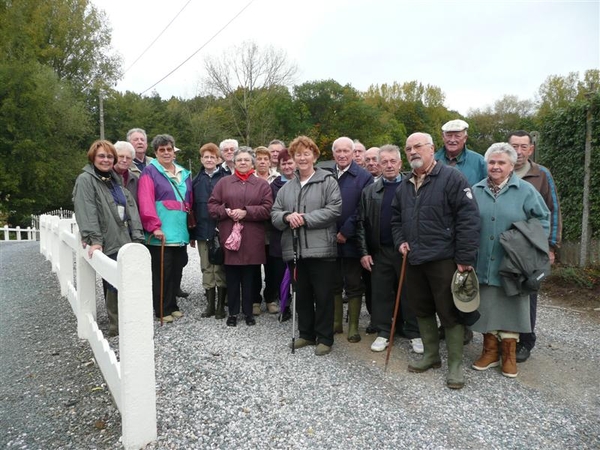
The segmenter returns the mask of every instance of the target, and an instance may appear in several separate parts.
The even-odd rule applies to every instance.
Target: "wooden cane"
[[[390,355],[393,344],[396,323],[398,311],[399,310],[401,293],[405,275],[407,259],[409,258],[407,253],[403,258],[398,288],[396,297],[393,317],[389,342],[385,361],[384,372],[388,371],[387,370]]]
[[[165,243],[164,236],[161,236],[161,248],[160,271],[160,326],[163,327],[163,308],[164,286],[164,255]]]

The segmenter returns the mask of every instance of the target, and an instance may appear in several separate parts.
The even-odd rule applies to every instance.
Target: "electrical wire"
[[[176,67],[170,72],[151,86],[140,93],[142,95],[163,81],[171,75],[186,63],[199,52],[223,31],[252,4],[256,0],[250,0],[241,10],[220,29],[212,36],[199,48],[180,64]]]

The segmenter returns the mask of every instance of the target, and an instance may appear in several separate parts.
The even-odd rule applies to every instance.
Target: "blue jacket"
[[[207,241],[213,238],[217,224],[217,221],[212,218],[208,211],[208,201],[217,182],[222,178],[229,175],[222,167],[218,166],[218,170],[214,172],[212,178],[207,174],[204,167],[192,181],[193,199],[193,208],[197,224],[193,230],[190,230],[190,239]]]
[[[487,178],[487,165],[483,156],[469,149],[466,146],[457,157],[457,163],[454,167],[460,171],[467,179],[470,185],[473,186],[480,181]],[[436,160],[446,165],[449,165],[449,161],[446,155],[446,151],[445,147],[443,147],[434,154]]]

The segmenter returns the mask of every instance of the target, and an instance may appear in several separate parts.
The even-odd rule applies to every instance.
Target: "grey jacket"
[[[287,215],[293,212],[298,212],[304,214],[305,226],[297,230],[297,258],[337,258],[336,222],[342,211],[342,199],[338,184],[332,173],[316,167],[316,171],[310,180],[302,188],[299,179],[299,175],[286,183],[279,191],[271,212],[271,218],[274,226],[283,232],[281,241],[282,249],[282,256],[285,261],[293,260],[294,254],[293,235],[288,223],[284,220]]]
[[[73,192],[73,199],[75,215],[82,241],[89,245],[102,245],[104,254],[109,255],[117,253],[120,248],[127,243],[134,242],[143,243],[144,238],[142,226],[136,204],[132,194],[121,186],[120,179],[116,173],[111,172],[112,182],[119,188],[123,190],[126,200],[126,213],[128,220],[124,221],[119,217],[118,210],[112,195],[105,182],[98,177],[91,165],[86,165],[76,180]]]

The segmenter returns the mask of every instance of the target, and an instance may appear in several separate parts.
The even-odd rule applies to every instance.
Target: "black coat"
[[[229,175],[219,165],[219,170],[210,177],[203,168],[196,177],[192,180],[193,200],[193,208],[197,224],[194,230],[190,230],[190,239],[199,240],[209,240],[214,236],[217,223],[209,214],[208,209],[208,201],[217,182],[222,178]]]

